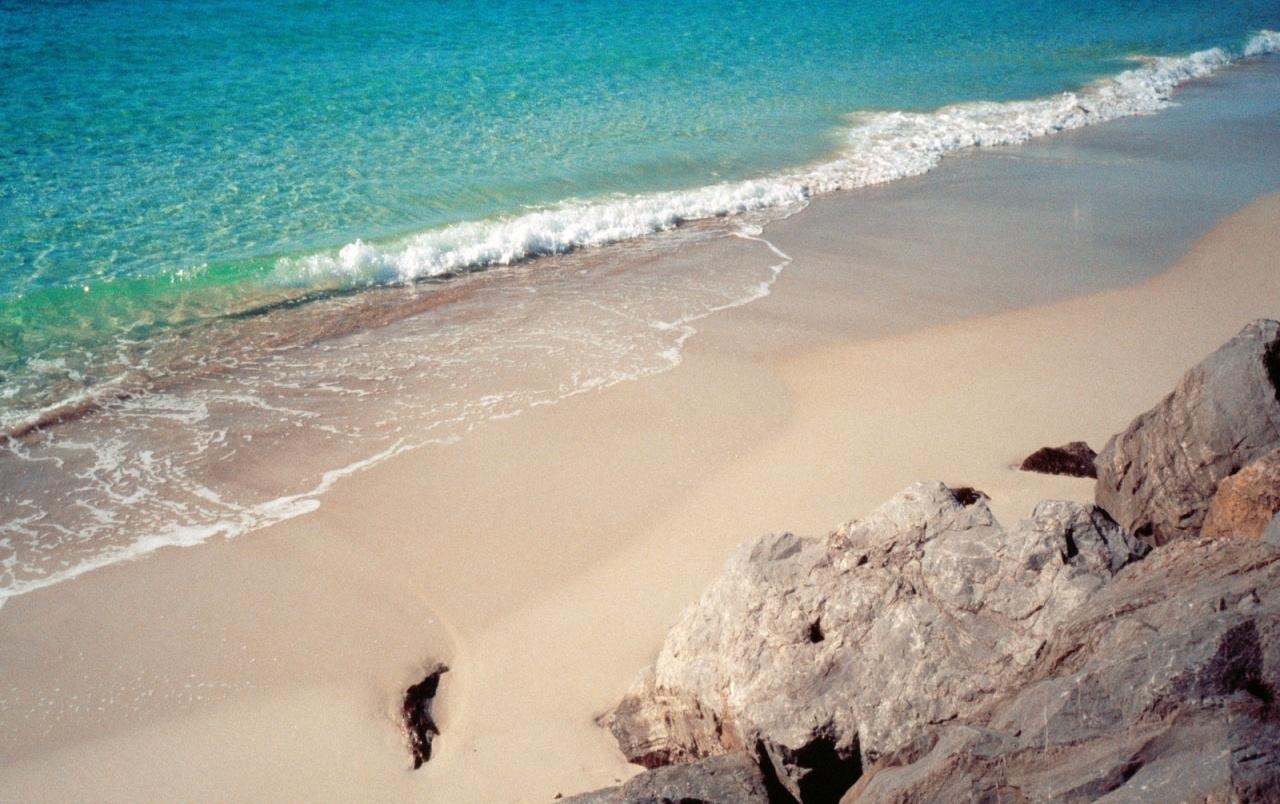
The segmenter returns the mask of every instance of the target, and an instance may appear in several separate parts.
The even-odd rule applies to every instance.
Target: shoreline
[[[773,529],[818,534],[869,509],[918,476],[972,484],[990,494],[997,517],[1009,524],[1040,498],[1092,499],[1092,481],[1016,472],[1011,462],[1045,443],[1081,437],[1096,445],[1163,394],[1177,376],[1246,318],[1276,312],[1280,279],[1265,260],[1279,244],[1280,195],[1270,196],[1226,219],[1171,270],[1136,286],[880,338],[819,346],[790,355],[726,365],[724,346],[698,339],[686,368],[494,425],[448,455],[410,455],[341,484],[318,512],[244,540],[160,553],[145,564],[112,567],[68,585],[11,601],[0,621],[4,641],[52,651],[20,672],[6,656],[9,681],[42,678],[75,696],[75,669],[91,666],[111,683],[145,677],[155,690],[170,689],[197,665],[202,679],[254,678],[253,688],[231,689],[215,702],[169,700],[140,724],[113,711],[95,736],[56,731],[6,761],[5,793],[33,800],[68,798],[91,789],[102,801],[183,791],[192,799],[247,799],[287,787],[323,800],[399,796],[431,801],[542,801],[611,784],[634,773],[593,720],[619,699],[674,621],[742,540]],[[442,731],[432,761],[415,773],[394,721],[395,695],[437,658],[449,664],[435,712]],[[421,509],[367,502],[373,489],[401,500],[412,490],[428,506],[497,469],[496,488],[531,466],[546,470],[487,511],[461,510],[439,521],[471,530],[437,535],[421,532]],[[655,474],[621,501],[608,498],[615,486],[600,474],[620,457]],[[741,403],[672,434],[672,418],[689,403],[728,397]],[[546,461],[537,447],[586,434],[593,443],[576,442],[573,466]],[[449,488],[424,489],[417,469],[451,458]],[[553,491],[578,507],[528,511],[526,504]],[[235,661],[237,639],[266,669]],[[119,644],[131,645],[130,668],[116,668]],[[527,513],[516,530],[500,530],[514,509]],[[435,551],[432,560],[406,561],[411,549]],[[354,541],[373,524],[378,544]],[[511,454],[517,436],[532,454]],[[660,476],[662,461],[680,470]]]
[[[413,289],[589,251],[629,247],[644,240],[727,220],[777,220],[819,198],[876,187],[928,174],[949,157],[1045,140],[1066,133],[1130,118],[1159,114],[1177,106],[1176,96],[1186,87],[1268,59],[1280,51],[1280,32],[1261,28],[1244,34],[1238,46],[1217,45],[1175,56],[1132,55],[1124,59],[1134,66],[1055,93],[1002,101],[966,99],[928,110],[866,110],[849,112],[843,117],[862,121],[845,127],[841,145],[819,159],[715,184],[559,201],[527,207],[525,213],[458,221],[381,240],[358,240],[312,252],[246,259],[273,263],[261,298],[252,306],[177,321],[154,350],[133,355],[171,370],[180,360],[163,353],[197,320],[216,328],[302,306],[326,323],[321,332],[311,333],[312,322],[293,320],[278,328],[305,330],[292,344],[306,346],[312,341],[415,316],[438,301],[411,298],[379,304],[376,297],[386,291]],[[18,441],[146,392],[200,381],[200,370],[139,382],[126,371],[49,403],[37,389],[32,411],[5,410],[0,435]],[[365,320],[353,326],[347,308],[321,310],[325,304],[352,296],[373,298]],[[156,283],[161,276],[118,277],[124,282]],[[89,292],[86,286],[45,289],[56,294]],[[83,344],[106,358],[111,345]],[[307,286],[318,277],[328,277],[331,282]],[[426,267],[400,264],[426,259]],[[894,154],[909,154],[901,164],[894,162]],[[226,349],[215,334],[213,347]],[[261,346],[274,346],[269,335]]]
[[[1215,178],[1210,191],[1198,194],[1149,171],[1143,178],[1154,181],[1152,187],[1137,193],[1120,188],[1120,200],[1091,212],[1096,219],[1114,218],[1119,223],[1074,222],[1092,242],[1074,242],[1060,233],[1039,232],[1015,245],[1030,259],[1048,258],[1063,269],[1025,271],[1006,258],[998,267],[979,266],[977,248],[990,248],[991,231],[982,232],[986,240],[969,236],[969,231],[991,226],[974,212],[955,214],[955,210],[982,211],[985,200],[979,194],[952,194],[942,202],[929,200],[942,187],[979,179],[993,172],[988,163],[995,160],[1082,162],[1089,149],[1077,147],[1076,142],[1104,142],[1104,158],[1116,160],[1115,167],[1133,170],[1130,158],[1151,163],[1151,154],[1143,152],[1143,140],[1164,127],[1185,138],[1186,123],[1168,124],[1167,119],[1185,116],[1182,103],[1197,108],[1204,105],[1204,97],[1218,94],[1217,107],[1224,106],[1221,96],[1229,96],[1261,75],[1276,79],[1280,74],[1275,58],[1255,58],[1232,62],[1208,78],[1190,78],[1179,84],[1172,108],[1163,108],[1158,114],[1131,116],[1035,139],[1025,145],[971,148],[957,152],[927,173],[878,186],[818,196],[809,206],[769,223],[769,229],[787,232],[779,242],[788,250],[797,242],[808,256],[825,260],[824,270],[839,267],[839,262],[867,258],[881,261],[878,276],[867,277],[873,286],[858,311],[822,323],[834,336],[855,330],[865,337],[926,325],[955,316],[978,315],[1135,282],[1168,264],[1217,218],[1280,182],[1280,172],[1271,167],[1279,160],[1273,153],[1248,156],[1262,167],[1261,176],[1226,176]],[[313,454],[327,453],[327,463],[308,458],[291,461],[292,466],[307,466],[311,474],[294,476],[272,486],[267,473],[255,472],[254,463],[262,463],[264,458],[235,459],[255,481],[249,484],[227,483],[225,477],[197,471],[189,477],[184,467],[223,461],[257,452],[269,458],[275,451],[246,443],[234,447],[226,442],[225,433],[242,428],[246,418],[255,416],[254,408],[287,407],[298,401],[295,396],[272,397],[270,393],[248,405],[231,401],[239,389],[233,376],[238,370],[212,364],[200,370],[201,380],[192,379],[194,385],[177,383],[175,394],[160,394],[156,400],[140,403],[125,416],[111,415],[108,422],[85,422],[85,427],[66,434],[70,443],[91,441],[99,430],[132,417],[142,422],[133,450],[162,455],[174,448],[172,462],[182,467],[178,472],[162,471],[153,480],[163,483],[176,474],[182,477],[173,489],[156,486],[155,499],[148,499],[143,521],[133,521],[131,512],[110,510],[106,513],[120,515],[120,531],[153,533],[149,538],[127,542],[103,542],[97,549],[102,554],[133,556],[171,545],[184,546],[218,535],[235,536],[261,528],[264,522],[281,521],[293,512],[311,508],[335,478],[380,461],[380,457],[436,439],[431,433],[411,433],[407,440],[375,432],[369,438],[362,432],[341,449],[335,449],[324,432],[307,433],[301,440],[310,442]],[[529,265],[510,267],[515,277],[485,272],[462,278],[460,286],[434,286],[411,289],[409,300],[395,303],[418,312],[441,309],[486,292],[491,304],[502,301],[527,281],[517,276],[528,273],[528,290],[535,292],[544,285],[553,292],[566,285],[562,280],[575,270],[598,271],[602,265],[641,265],[646,261],[671,260],[673,252],[703,249],[706,254],[694,263],[721,259],[734,264],[774,260],[772,253],[744,254],[723,243],[734,238],[719,222],[702,221],[665,235],[670,241],[646,256],[644,246],[623,243],[597,250],[585,250],[535,261],[534,268],[553,277],[534,277]],[[320,349],[306,349],[297,360],[321,359],[329,344],[403,337],[405,320],[397,318],[380,299],[399,294],[378,292],[351,302],[356,317],[371,316],[374,323],[393,326],[386,332],[399,331],[399,335],[380,334],[378,329],[353,331],[364,324],[308,322],[305,312],[288,310],[289,318],[272,326],[302,334]],[[32,471],[37,461],[12,461],[4,480],[18,484],[30,498],[23,502],[24,516],[12,520],[20,533],[25,520],[40,522],[47,512],[40,505],[54,502],[41,496],[45,489],[57,488],[62,495],[75,491],[79,497],[105,492],[89,502],[110,505],[110,490],[101,488],[62,489],[54,475],[24,482],[23,471]],[[920,198],[945,217],[930,219],[930,226],[946,225],[959,242],[974,241],[962,248],[962,262],[968,263],[967,276],[951,275],[936,259],[953,246],[937,236],[927,243],[919,243],[894,215],[921,215]],[[332,407],[327,401],[313,411],[303,402],[287,428],[259,422],[256,430],[245,430],[245,438],[291,439],[300,423],[305,429],[309,418],[340,416],[346,426],[362,427],[383,418],[377,409],[384,399],[363,412]],[[221,452],[211,457],[204,454],[205,443],[185,443],[162,432],[168,425],[163,408],[200,407],[219,407],[219,418],[209,418],[197,425],[204,439],[222,440]],[[456,425],[468,430],[490,416],[484,395],[447,400],[447,405],[466,407],[461,417],[432,420],[431,431],[441,424],[446,431]],[[594,390],[618,380],[607,371],[584,387],[565,394],[550,387],[533,389],[528,407],[559,401],[585,390]],[[1117,186],[1083,170],[1073,179],[1058,178],[1056,192],[1082,194],[1069,182],[1078,181],[1105,196],[1116,192]],[[1161,230],[1143,238],[1137,247],[1124,241],[1139,219],[1134,210],[1160,221]],[[737,289],[747,295],[730,302],[729,307],[750,302],[762,292],[746,274],[732,281],[744,283]],[[666,369],[662,366],[653,368],[651,360],[622,368],[623,379],[637,379]],[[321,385],[343,382],[322,372],[316,375],[274,377],[285,385],[319,381]],[[686,334],[681,334],[653,358],[676,365]],[[171,499],[198,512],[189,522],[185,513],[155,521],[152,508],[164,514]],[[13,583],[22,589],[41,588],[61,581],[25,575]],[[101,554],[85,560],[72,553],[71,559],[85,561],[85,566],[72,568],[70,578],[104,565]],[[218,519],[197,510],[212,497],[228,500]],[[246,361],[249,385],[273,380],[267,371]],[[396,357],[380,359],[392,361],[379,366],[376,359],[356,373],[397,371]],[[1033,168],[1020,176],[1014,171],[1016,181],[1052,179],[1054,171]],[[422,383],[401,392],[399,397],[420,399],[434,392],[431,386]],[[1214,158],[1229,162],[1235,156],[1231,148],[1243,137],[1215,147]],[[804,233],[817,230],[834,237],[839,246],[822,246]],[[1049,209],[1037,209],[1019,224],[1038,226],[1049,213]],[[59,523],[80,533],[98,527],[93,521],[70,521]],[[668,330],[690,330],[686,311],[677,314]],[[46,457],[35,443],[23,446],[20,439],[13,446],[24,451],[31,448],[35,458]],[[1087,272],[1072,263],[1082,261],[1076,249],[1082,246],[1087,250],[1083,260],[1092,264]],[[889,242],[900,252],[891,262],[883,263]],[[941,284],[921,296],[921,283],[940,279]],[[98,475],[93,465],[72,464],[72,469]],[[158,423],[150,423],[148,405],[161,410]],[[615,292],[604,284],[585,291],[606,294]],[[75,417],[99,405],[91,401],[76,410]],[[493,397],[507,394],[510,389],[497,386],[489,391]],[[1078,215],[1080,210],[1063,208],[1051,214]],[[852,228],[842,233],[841,218],[854,220]],[[361,396],[368,390],[357,384],[348,391]],[[1169,203],[1158,200],[1162,190],[1177,201]],[[1147,142],[1145,149],[1157,151],[1167,145]],[[662,280],[659,276],[650,291],[663,292]],[[996,206],[996,213],[1015,214],[1008,206]],[[435,341],[425,341],[416,347],[430,351]],[[693,310],[709,302],[692,298]],[[498,413],[498,417],[520,412],[517,408]],[[896,321],[883,316],[886,309],[896,314]],[[1124,139],[1131,138],[1139,145],[1125,146]],[[699,319],[710,313],[706,309],[693,317]],[[1194,209],[1197,202],[1205,202],[1206,209]],[[281,442],[280,448],[291,452],[293,447]],[[153,437],[146,428],[156,429],[160,434]],[[769,285],[776,276],[769,276],[762,284]],[[896,203],[881,204],[887,196]],[[919,308],[922,314],[902,312]],[[1093,174],[1106,172],[1103,164]],[[1266,54],[1264,46],[1253,56]],[[1035,189],[1042,200],[1048,194]],[[56,449],[49,454],[62,460]],[[436,411],[423,411],[423,415],[436,415]],[[61,437],[63,430],[55,429],[55,436]],[[128,449],[127,436],[120,442]],[[1216,196],[1224,186],[1230,190]],[[798,213],[800,222],[790,221]],[[767,239],[762,244],[775,248]],[[182,399],[184,389],[190,399]]]
[[[863,311],[847,309],[829,267],[849,255],[835,246],[824,271],[819,248],[866,198],[844,197],[764,233],[789,254],[807,253],[767,299],[706,320],[675,370],[487,423],[458,444],[425,447],[343,480],[323,497],[320,509],[240,539],[166,551],[8,601],[0,613],[7,690],[0,697],[10,718],[0,743],[7,796],[117,800],[182,791],[191,798],[256,798],[287,788],[320,799],[408,797],[442,801],[541,800],[607,785],[633,772],[592,719],[614,703],[650,657],[675,615],[695,597],[735,544],[767,530],[822,533],[924,476],[965,482],[988,492],[1002,521],[1024,516],[1040,497],[1091,498],[1092,482],[1015,473],[1009,465],[1039,447],[1082,438],[1096,445],[1165,392],[1179,373],[1253,316],[1275,315],[1280,281],[1273,268],[1280,197],[1271,195],[1224,219],[1169,270],[1135,286],[1039,305],[1032,284],[995,299],[981,295],[993,280],[921,264],[915,276],[941,276],[931,298],[888,270],[861,302],[887,314],[850,337],[847,323]],[[414,773],[395,721],[398,695],[436,660],[449,664],[436,709],[442,732],[432,761]],[[888,241],[883,251],[909,261],[919,257]],[[941,310],[960,320],[920,325]],[[963,184],[966,164],[942,177]]]

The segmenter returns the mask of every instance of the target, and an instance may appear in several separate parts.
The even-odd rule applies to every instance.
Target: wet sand
[[[1125,198],[1062,178],[1060,191],[1025,201],[1030,186],[1044,193],[1055,152],[1078,167],[1083,137],[1027,162],[1026,148],[963,159],[903,186],[825,199],[762,234],[794,260],[767,299],[705,319],[674,370],[484,424],[457,443],[424,447],[337,482],[314,512],[232,541],[169,550],[9,600],[0,611],[0,798],[16,800],[307,800],[540,801],[613,783],[633,773],[595,722],[652,657],[667,627],[718,570],[733,545],[768,530],[820,533],[863,513],[914,480],[932,478],[981,487],[1005,521],[1024,516],[1041,497],[1091,499],[1092,482],[1019,473],[1012,465],[1037,447],[1084,438],[1096,447],[1169,390],[1183,371],[1256,316],[1280,316],[1280,196],[1267,196],[1230,215],[1193,244],[1175,206],[1140,221],[1125,218]],[[434,759],[415,772],[397,720],[400,694],[438,660],[449,664],[438,701]],[[678,259],[762,260],[764,243],[735,239]],[[1211,197],[1223,216],[1267,189],[1261,185]],[[999,193],[984,185],[983,160],[1012,160]],[[1106,158],[1090,176],[1118,172],[1115,150]],[[1078,226],[1075,215],[1106,219],[1106,226]]]

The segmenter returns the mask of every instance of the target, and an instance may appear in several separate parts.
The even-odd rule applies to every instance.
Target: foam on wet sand
[[[1109,289],[1087,264],[1073,282],[1059,273],[1082,255],[1164,253],[1163,229],[1148,242],[1137,220],[1089,231],[1131,235],[1080,248],[1080,229],[1063,223],[1062,207],[1105,216],[1107,200],[1045,191],[1060,159],[1078,166],[1103,150],[1090,138],[1072,155],[1053,149],[1026,175],[1026,150],[992,155],[989,174],[975,159],[880,196],[838,196],[750,239],[717,241],[707,258],[777,260],[774,248],[794,260],[766,299],[703,320],[676,369],[486,423],[455,443],[423,446],[336,482],[316,510],[246,538],[168,551],[11,599],[1,612],[0,797],[27,800],[183,798],[237,800],[289,796],[317,800],[537,801],[610,784],[632,772],[593,719],[614,703],[649,660],[671,622],[718,570],[733,545],[767,530],[815,533],[867,510],[913,480],[933,477],[990,493],[997,515],[1011,522],[1041,498],[1091,499],[1091,481],[1017,472],[1016,462],[1039,446],[1083,439],[1097,446],[1163,395],[1183,371],[1253,318],[1280,315],[1280,196],[1266,196],[1224,219],[1163,273],[1127,288]],[[416,772],[399,721],[404,691],[439,661],[448,664],[432,714],[440,730],[430,761]],[[873,208],[898,212],[899,229],[851,237],[855,212]],[[1025,214],[1017,233],[983,229],[965,210],[989,216]],[[1012,272],[1023,259],[1040,259],[1030,276],[1054,277],[1050,288]]]

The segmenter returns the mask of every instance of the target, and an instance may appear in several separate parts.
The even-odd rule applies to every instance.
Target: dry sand
[[[26,715],[0,728],[0,800],[308,800],[540,801],[613,783],[633,773],[595,722],[652,657],[667,627],[716,572],[734,544],[771,529],[817,534],[866,511],[913,480],[931,478],[977,486],[990,494],[999,517],[1014,520],[1044,496],[1090,500],[1092,482],[1019,473],[1012,464],[1039,446],[1085,438],[1096,447],[1169,390],[1183,371],[1256,316],[1280,316],[1280,196],[1268,196],[1226,219],[1168,272],[1130,288],[873,339],[837,333],[799,343],[777,334],[804,329],[804,315],[828,323],[830,309],[798,303],[819,279],[790,271],[767,300],[709,319],[675,371],[488,424],[456,445],[424,448],[342,481],[314,513],[235,541],[167,551],[9,601],[0,613],[0,704]],[[442,685],[435,759],[415,773],[396,724],[397,697],[436,658],[452,666]]]

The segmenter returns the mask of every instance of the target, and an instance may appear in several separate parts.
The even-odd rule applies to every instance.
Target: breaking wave
[[[336,251],[277,261],[272,280],[285,285],[308,285],[335,281],[347,285],[400,283],[514,263],[525,259],[622,241],[674,228],[683,222],[727,216],[803,202],[812,195],[879,184],[929,172],[946,156],[961,150],[1019,144],[1031,139],[1125,117],[1154,113],[1170,105],[1172,91],[1186,82],[1207,77],[1235,61],[1280,52],[1280,32],[1264,30],[1250,38],[1238,55],[1217,47],[1182,57],[1133,57],[1139,66],[1077,90],[1029,101],[961,103],[924,113],[898,111],[853,113],[843,148],[830,161],[757,179],[724,183],[687,190],[583,201],[573,200],[513,217],[460,223],[424,232],[393,245],[375,245],[358,240]]]

